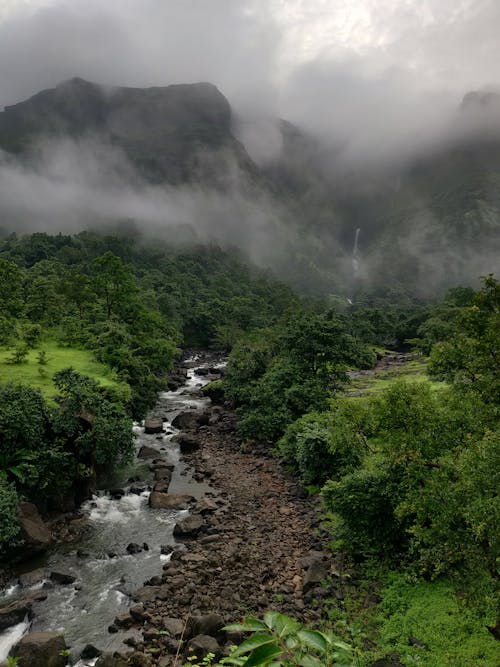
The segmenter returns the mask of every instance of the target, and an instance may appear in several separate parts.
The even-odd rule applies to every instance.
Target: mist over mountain
[[[269,117],[254,124],[232,111],[229,101],[213,84],[204,83],[145,88],[109,87],[74,78],[7,108],[0,115],[0,205],[3,229],[19,231],[67,231],[127,223],[144,232],[182,242],[197,241],[239,245],[256,261],[269,266],[304,291],[348,295],[372,289],[405,289],[414,294],[429,295],[456,284],[477,280],[477,276],[498,270],[500,251],[500,96],[492,91],[467,93],[440,141],[429,144],[422,138],[422,149],[392,155],[392,159],[354,159],[349,142],[329,141],[287,121]],[[359,237],[355,270],[352,254],[356,229]]]

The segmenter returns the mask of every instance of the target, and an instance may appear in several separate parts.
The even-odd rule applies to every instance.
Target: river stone
[[[213,613],[215,614],[207,614],[199,616],[189,617],[186,628],[185,637],[193,637],[199,635],[208,635],[215,638],[225,625],[224,620],[221,615]]]
[[[190,502],[194,501],[194,497],[187,494],[172,494],[154,491],[150,494],[149,503],[152,508],[177,509],[185,509]]]
[[[172,426],[180,430],[191,430],[196,428],[199,424],[199,414],[193,411],[186,411],[178,414],[172,421]]]
[[[11,602],[0,608],[0,632],[7,628],[22,622],[27,614],[29,621],[32,617],[32,604],[37,601],[44,601],[47,597],[47,593],[43,591],[38,591],[25,598]]]
[[[147,418],[145,421],[145,433],[150,434],[161,433],[163,430],[163,422],[161,418]]]
[[[175,440],[179,445],[180,450],[182,454],[188,454],[198,450],[201,446],[201,443],[198,437],[190,434],[181,433],[176,436]]]
[[[220,646],[215,638],[207,635],[201,635],[201,634],[191,638],[187,644],[185,654],[189,657],[194,655],[198,660],[202,660],[208,653],[213,653],[217,659],[221,654],[221,650]]]
[[[154,492],[167,493],[170,485],[170,481],[166,479],[162,480],[159,480],[154,483],[152,491]]]
[[[23,587],[30,587],[34,585],[43,581],[46,577],[46,572],[43,568],[39,568],[28,572],[24,573],[19,576],[18,583]]]
[[[25,665],[31,667],[66,667],[67,658],[60,653],[66,650],[66,644],[63,635],[55,632],[33,632],[24,636],[10,651],[9,656],[15,658],[19,658],[20,665]]]
[[[183,636],[184,627],[184,623],[181,619],[169,617],[162,618],[163,628],[173,637],[177,638]]]
[[[127,667],[128,665],[127,660],[118,654],[105,653],[100,656],[96,662],[95,667]]]
[[[306,572],[303,579],[303,586],[302,586],[304,594],[310,590],[314,588],[324,580],[328,575],[328,569],[325,563],[317,561],[310,566]]]
[[[142,548],[139,544],[135,543],[128,543],[130,544],[126,547],[126,551],[130,554],[136,554],[141,552]]]
[[[204,521],[201,515],[191,515],[176,523],[173,530],[173,535],[177,537],[191,537],[196,535],[204,525]]]
[[[102,654],[102,651],[97,648],[91,644],[87,644],[81,652],[80,657],[83,660],[91,660],[98,657]]]
[[[156,449],[146,445],[143,445],[140,449],[137,455],[137,457],[141,459],[154,458],[158,457],[159,451]]]
[[[23,556],[28,556],[46,550],[52,540],[51,532],[41,518],[37,508],[34,504],[27,502],[22,502],[18,504],[17,512],[18,518],[21,529],[21,537],[24,541],[23,550]]]
[[[165,481],[170,484],[172,477],[172,472],[169,468],[165,467],[159,467],[154,470],[154,481]]]
[[[70,585],[76,581],[76,577],[70,574],[66,573],[58,572],[55,571],[50,573],[50,579],[55,583],[62,585]]]

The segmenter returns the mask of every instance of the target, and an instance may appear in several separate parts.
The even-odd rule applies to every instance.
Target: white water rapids
[[[42,588],[48,595],[46,600],[35,604],[31,631],[61,631],[72,651],[74,661],[85,645],[90,643],[105,651],[123,650],[124,633],[110,634],[107,629],[117,615],[126,611],[134,603],[129,596],[148,579],[161,573],[163,565],[169,557],[161,554],[161,546],[173,545],[175,541],[172,534],[174,525],[188,511],[153,509],[148,505],[149,489],[139,493],[130,493],[130,477],[150,480],[149,461],[137,460],[133,467],[121,472],[107,488],[120,487],[126,492],[121,499],[114,499],[104,490],[82,506],[82,513],[88,517],[89,526],[83,537],[75,541],[58,545],[33,567],[44,567],[48,574],[52,571],[66,573],[76,578],[75,584],[59,585],[46,580],[26,589],[13,582],[0,595],[0,604],[26,596],[34,590]],[[177,430],[171,426],[171,421],[180,411],[201,410],[207,406],[209,399],[199,397],[196,392],[210,380],[205,377],[196,376],[190,367],[186,384],[177,390],[161,393],[155,413],[164,417],[164,433],[157,435],[145,434],[143,426],[133,426],[137,437],[137,449],[144,445],[158,449],[158,456],[175,466],[169,491],[173,493],[188,493],[198,499],[210,489],[207,485],[195,482],[180,459],[178,445],[170,441]],[[26,620],[0,634],[0,661],[6,658],[10,649],[30,627],[30,623]],[[130,542],[148,545],[140,553],[129,555],[125,549]],[[95,660],[77,662],[78,667],[94,665]]]

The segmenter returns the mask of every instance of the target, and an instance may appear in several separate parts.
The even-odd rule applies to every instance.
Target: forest
[[[228,664],[341,665],[394,664],[493,667],[498,656],[499,620],[498,595],[500,452],[500,285],[492,275],[483,278],[479,290],[458,286],[432,302],[401,294],[357,294],[351,302],[303,297],[265,271],[249,265],[241,251],[213,246],[182,246],[119,235],[83,232],[76,235],[3,235],[0,244],[0,555],[7,560],[22,547],[15,510],[21,498],[31,500],[45,513],[60,511],[70,490],[77,504],[95,472],[124,463],[134,454],[132,420],[142,420],[154,405],[173,363],[189,349],[216,349],[229,355],[227,371],[216,387],[236,411],[242,447],[272,453],[310,495],[320,495],[331,550],[342,554],[358,574],[357,588],[340,605],[331,603],[327,625],[320,630],[300,630],[291,618],[271,617],[238,628],[255,633]],[[359,371],[373,371],[387,350],[411,353],[419,369],[360,391],[348,391]],[[376,590],[377,604],[365,609],[362,602],[367,591]],[[396,654],[402,662],[370,662],[374,656]],[[419,635],[409,649],[407,640],[417,626]],[[288,649],[278,641],[290,636]],[[329,631],[340,639],[332,643]]]

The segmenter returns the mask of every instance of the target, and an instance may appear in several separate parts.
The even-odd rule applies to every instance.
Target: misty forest
[[[500,119],[500,8],[496,2],[351,2],[253,0],[201,2],[29,0],[0,3],[0,666],[12,667],[294,666],[299,667],[496,667],[500,662]]]

